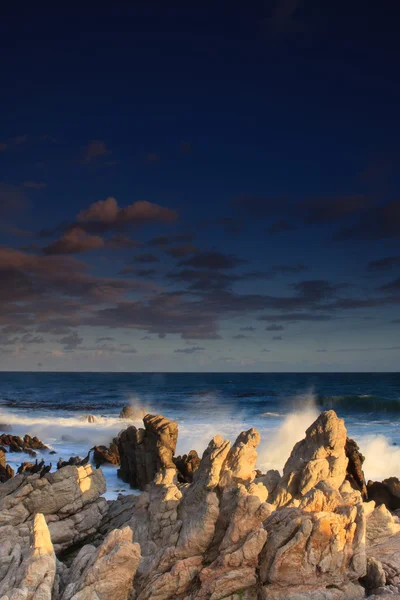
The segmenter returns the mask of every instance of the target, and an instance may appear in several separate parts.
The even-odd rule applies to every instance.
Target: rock
[[[13,436],[13,435],[4,433],[0,437],[0,444],[4,447],[8,447],[9,452],[23,452],[27,453],[32,456],[36,456],[35,450],[49,450],[49,448],[35,436],[33,438],[29,435],[25,435],[23,439],[19,436]]]
[[[380,482],[376,482],[368,481],[367,488],[368,498],[376,503],[377,506],[384,504],[389,510],[394,511],[400,509],[400,483],[399,479],[395,477],[391,477]]]
[[[7,574],[0,582],[0,595],[3,600],[52,600],[52,595],[56,571],[56,560],[48,528],[44,516],[40,514],[36,514],[33,520],[30,534],[31,538],[30,549],[25,557],[19,544],[9,548],[8,556],[1,555],[1,562],[9,558]]]
[[[70,568],[64,575],[61,581],[63,590],[59,600],[127,600],[131,597],[132,585],[141,557],[139,544],[132,543],[132,531],[128,526],[121,530],[117,529],[109,533],[99,548],[92,546],[84,546],[73,562]]]
[[[386,585],[386,575],[381,562],[372,557],[367,558],[367,572],[363,582],[366,588],[369,593],[373,593],[377,589]]]
[[[257,483],[261,483],[267,488],[269,496],[272,498],[279,483],[281,478],[279,471],[275,470],[269,470],[265,475],[257,476],[256,481]]]
[[[120,468],[118,472],[118,476],[133,487],[142,490],[151,482],[159,469],[175,468],[173,457],[175,452],[178,434],[178,426],[176,422],[167,419],[161,415],[146,415],[143,420],[145,429],[138,429],[133,425],[120,433],[118,440],[118,447],[120,458]]]
[[[108,447],[102,445],[100,446],[94,446],[93,451],[93,461],[97,468],[103,464],[120,465],[120,459],[118,447],[118,439],[114,438]]]
[[[6,458],[5,454],[1,449],[0,451],[0,483],[3,483],[14,477],[14,471],[11,466],[6,464]]]
[[[139,408],[129,405],[125,406],[124,406],[119,415],[120,419],[136,420],[140,420],[144,418],[146,414],[146,410],[142,408]]]
[[[121,495],[118,496],[117,500],[109,501],[108,504],[108,509],[102,520],[99,530],[102,535],[105,535],[114,529],[119,528],[126,524],[133,516],[135,506],[139,498],[139,495]]]
[[[90,423],[94,423],[98,422],[98,420],[94,415],[88,414],[90,415],[86,415],[81,419],[85,422]]]
[[[178,480],[182,483],[190,483],[193,481],[193,477],[201,462],[199,456],[195,450],[191,450],[187,455],[180,456],[173,458],[174,463],[178,471]]]
[[[363,500],[367,500],[368,498],[366,483],[364,474],[362,468],[365,458],[360,452],[357,443],[348,437],[346,440],[345,451],[348,461],[346,478],[350,483],[353,488],[361,493]]]
[[[276,488],[273,501],[278,507],[288,505],[294,500],[298,500],[303,496],[320,481],[324,481],[338,490],[345,478],[348,461],[345,452],[345,447],[347,436],[344,421],[338,418],[334,410],[321,413],[312,425],[306,430],[306,437],[295,445],[289,458],[284,467],[283,476]]]
[[[3,432],[11,432],[12,430],[12,425],[5,423],[0,423],[0,431]]]
[[[365,591],[363,587],[358,584],[351,582],[343,586],[315,586],[299,585],[291,589],[283,588],[278,585],[264,587],[260,598],[263,600],[363,600],[365,597]]]
[[[108,507],[105,499],[100,497],[106,488],[104,476],[100,470],[93,471],[89,464],[84,467],[78,467],[68,466],[54,473],[50,473],[41,479],[40,474],[26,475],[18,475],[4,484],[0,488],[0,540],[20,540],[21,544],[26,543],[29,537],[28,524],[33,520],[35,513],[40,512],[44,515],[48,524],[55,551],[59,553],[77,543],[81,543],[89,536],[95,534]]]
[[[343,501],[343,505],[332,506],[330,511],[315,512],[302,508],[286,508],[273,512],[264,524],[268,537],[260,562],[260,577],[263,584],[271,584],[289,588],[295,586],[341,586],[365,576],[366,570],[365,535],[365,518],[362,503],[354,506],[346,506]]]

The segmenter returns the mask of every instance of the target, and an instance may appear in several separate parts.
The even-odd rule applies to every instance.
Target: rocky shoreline
[[[400,507],[400,481],[394,477],[381,482],[366,482],[362,470],[363,458],[355,442],[348,438],[344,422],[332,410],[322,413],[294,447],[281,474],[274,470],[263,474],[256,470],[257,450],[261,437],[255,428],[241,433],[233,445],[217,435],[211,440],[201,459],[195,451],[175,457],[179,426],[162,415],[143,415],[144,428],[128,427],[107,446],[93,447],[86,458],[52,472],[44,465],[35,471],[35,463],[15,476],[6,461],[8,451],[30,451],[46,446],[36,438],[3,436],[0,452],[0,543],[0,600],[356,600],[364,598],[400,599],[400,522],[397,512]],[[123,496],[107,502],[102,496],[107,488],[100,464],[109,462],[119,466],[119,476],[143,493]]]

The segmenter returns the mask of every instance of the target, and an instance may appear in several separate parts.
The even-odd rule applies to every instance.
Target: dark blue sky
[[[400,307],[400,118],[399,47],[400,7],[397,1],[319,3],[313,0],[268,0],[254,3],[203,2],[199,7],[183,2],[118,2],[102,7],[7,5],[0,24],[1,85],[0,174],[0,369],[219,370],[398,370]]]

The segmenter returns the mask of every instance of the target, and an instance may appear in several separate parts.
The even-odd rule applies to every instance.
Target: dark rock
[[[138,429],[133,425],[120,433],[118,440],[118,448],[120,456],[120,468],[117,475],[134,488],[144,490],[145,486],[153,480],[154,476],[159,469],[176,468],[173,461],[178,435],[178,426],[176,422],[169,420],[161,415],[147,415],[143,419],[145,429]]]
[[[35,436],[33,438],[29,435],[25,435],[23,439],[19,436],[14,436],[10,434],[5,434],[5,433],[0,436],[0,443],[2,447],[8,447],[8,452],[23,452],[28,454],[31,456],[36,456],[36,450],[49,450],[49,448]]]
[[[8,433],[12,431],[12,426],[10,424],[0,423],[0,431],[4,432],[8,432]]]
[[[134,420],[138,420],[143,419],[146,414],[146,413],[145,409],[141,408],[137,408],[130,405],[126,406],[124,406],[120,413],[119,417],[122,419]]]
[[[0,452],[0,483],[3,483],[14,477],[14,471],[11,467],[11,466],[6,464],[6,458],[5,454],[1,451]]]
[[[93,415],[89,415],[91,414],[84,416],[83,419],[84,422],[92,423],[96,423],[97,422],[97,418]]]
[[[399,479],[395,477],[391,477],[380,482],[376,482],[368,481],[367,490],[369,500],[374,500],[377,506],[385,504],[387,509],[394,511],[400,509],[400,483]]]
[[[352,488],[360,492],[364,501],[368,500],[367,488],[362,466],[366,458],[361,453],[357,444],[355,441],[347,437],[345,448],[345,452],[348,459],[346,478],[351,484]]]
[[[201,460],[195,450],[191,450],[188,455],[179,456],[173,459],[175,465],[178,471],[178,480],[182,483],[191,483],[193,480],[193,476],[195,472],[198,468],[200,464]]]
[[[93,449],[94,452],[93,457],[93,461],[97,468],[103,464],[107,463],[114,465],[120,465],[120,459],[118,447],[118,439],[114,438],[108,447],[102,445],[100,446],[95,446]]]

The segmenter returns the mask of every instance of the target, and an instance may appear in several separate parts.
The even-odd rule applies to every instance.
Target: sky
[[[0,28],[0,370],[79,371],[397,371],[400,357],[400,96],[399,59],[400,4],[398,0],[364,1],[269,0],[249,2],[116,2],[98,5],[10,3],[2,9]]]

